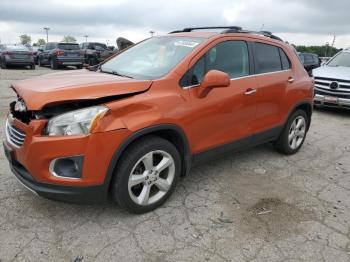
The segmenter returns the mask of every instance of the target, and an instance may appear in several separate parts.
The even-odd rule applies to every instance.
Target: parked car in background
[[[41,51],[39,50],[43,50],[43,46],[29,46],[28,49],[32,52],[34,60],[34,62],[37,66],[38,62],[38,56]]]
[[[301,61],[303,64],[306,71],[311,75],[312,70],[320,66],[321,62],[321,61],[318,56],[318,55],[310,53],[298,53],[299,56]]]
[[[114,54],[113,50],[110,50],[105,44],[96,42],[85,42],[80,44],[81,49],[84,53],[85,63],[91,65],[95,65],[101,62],[109,57]]]
[[[9,65],[28,66],[32,69],[35,69],[34,59],[33,54],[26,46],[20,45],[1,45],[0,48],[0,64],[1,68],[5,69]]]
[[[69,66],[75,66],[79,69],[82,69],[84,61],[84,52],[80,48],[80,47],[77,43],[73,43],[49,42],[45,46],[43,51],[39,54],[38,58],[38,62],[39,66],[48,65],[53,69],[57,69],[58,67]]]
[[[191,166],[206,162],[225,153],[239,150],[271,141],[279,152],[288,155],[296,153],[303,145],[311,123],[313,94],[313,80],[308,76],[293,49],[276,36],[266,32],[252,32],[236,27],[210,27],[201,29],[221,29],[223,32],[192,32],[200,28],[188,28],[163,36],[152,37],[133,46],[92,70],[45,75],[13,83],[12,87],[19,97],[11,103],[6,126],[5,154],[16,177],[25,185],[44,197],[74,202],[87,202],[100,201],[110,196],[124,208],[131,212],[140,213],[151,211],[164,203],[174,190],[180,176],[188,174]]]
[[[340,107],[350,109],[350,48],[348,48],[338,53],[333,57],[324,65],[319,68],[313,70],[313,75],[315,79],[315,91],[314,104],[321,106],[336,107]]]

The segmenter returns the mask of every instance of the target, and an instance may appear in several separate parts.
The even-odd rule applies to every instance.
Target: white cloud
[[[86,0],[82,1],[66,0],[16,0],[0,0],[0,7],[1,12],[0,21],[0,37],[2,41],[13,42],[19,40],[18,35],[25,33],[31,35],[33,40],[45,36],[42,28],[46,26],[51,28],[50,33],[50,40],[61,40],[64,35],[72,35],[82,42],[84,34],[89,35],[93,41],[104,41],[108,39],[113,43],[118,36],[129,38],[135,42],[149,36],[149,31],[153,30],[159,33],[164,33],[189,26],[238,25],[247,29],[256,30],[263,28],[282,36],[291,42],[299,44],[323,44],[332,40],[332,35],[337,34],[336,47],[350,47],[349,36],[350,17],[347,12],[350,8],[350,0],[339,0],[331,2],[327,0],[234,0],[180,0],[172,1],[150,0],[146,1],[126,0]]]

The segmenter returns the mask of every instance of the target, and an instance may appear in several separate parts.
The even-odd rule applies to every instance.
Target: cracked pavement
[[[141,215],[129,214],[110,202],[99,205],[77,205],[48,200],[33,194],[21,186],[11,173],[2,149],[0,155],[0,261],[198,261],[338,261],[350,261],[350,111],[319,109],[314,111],[311,128],[304,145],[297,155],[283,156],[274,151],[269,144],[227,156],[192,169],[189,176],[181,179],[174,193],[162,207],[152,212]],[[4,139],[4,126],[8,104],[16,97],[8,87],[13,80],[53,72],[49,69],[37,67],[36,71],[16,69],[0,70],[1,109],[0,114],[0,138]]]

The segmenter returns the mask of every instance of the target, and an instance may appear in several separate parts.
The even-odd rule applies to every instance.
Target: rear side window
[[[246,42],[242,41],[226,41],[219,44],[212,48],[200,59],[197,62],[183,77],[180,81],[180,86],[184,87],[189,86],[196,85],[200,84],[204,77],[207,72],[211,70],[217,70],[222,71],[229,74],[230,78],[235,78],[249,75],[249,61],[248,50]]]
[[[258,74],[272,72],[278,71],[282,70],[281,60],[280,58],[279,49],[278,47],[266,44],[259,43],[255,43],[255,49],[254,47],[255,53],[255,72]]]
[[[64,50],[79,50],[80,48],[78,44],[73,44],[59,43],[57,47],[58,48]]]
[[[281,48],[279,48],[280,56],[282,65],[282,69],[285,70],[287,70],[291,68],[291,63],[288,57],[285,53]]]
[[[310,64],[312,64],[314,62],[313,57],[311,54],[306,54],[304,55],[305,59],[305,63]]]

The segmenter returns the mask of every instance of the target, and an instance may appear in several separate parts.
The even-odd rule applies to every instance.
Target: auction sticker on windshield
[[[174,43],[175,46],[181,46],[193,48],[199,44],[200,43],[189,41],[180,40]]]

